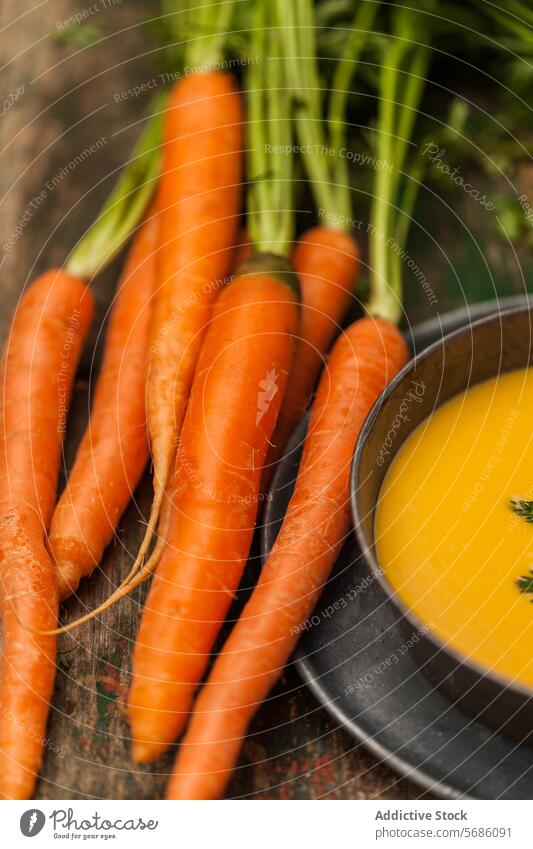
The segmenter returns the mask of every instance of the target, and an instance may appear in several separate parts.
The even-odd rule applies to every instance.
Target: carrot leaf
[[[358,5],[354,19],[335,69],[332,82],[328,114],[329,140],[331,148],[337,152],[335,160],[335,183],[344,194],[343,206],[346,210],[350,210],[350,195],[348,165],[348,160],[345,154],[347,142],[347,124],[346,119],[348,95],[350,91],[354,74],[359,60],[369,38],[379,6],[379,2],[366,2],[362,0]]]
[[[402,281],[400,256],[405,240],[422,173],[418,147],[412,140],[419,107],[424,89],[430,54],[429,46],[425,43],[430,33],[429,20],[417,7],[399,6],[391,10],[390,35],[380,41],[382,55],[378,89],[378,109],[376,131],[377,158],[385,165],[376,170],[371,204],[370,221],[368,228],[371,290],[368,312],[397,322],[401,316],[402,304]]]
[[[343,229],[350,215],[350,196],[346,185],[336,185],[334,164],[339,152],[332,149],[323,119],[323,94],[316,55],[316,25],[312,0],[300,0],[296,4],[283,0],[276,0],[276,8],[288,82],[291,92],[294,118],[299,147],[317,206],[322,216],[328,216],[335,226]],[[334,117],[337,122],[339,117],[337,105]]]
[[[224,51],[232,22],[236,0],[195,0],[194,6],[189,10],[186,19],[186,27],[191,39],[185,44],[185,73],[192,73],[217,68],[223,60]]]
[[[138,224],[154,191],[160,173],[160,148],[162,119],[167,96],[165,93],[155,100],[145,129],[135,147],[128,163],[97,218],[72,251],[66,263],[67,270],[76,275],[88,279],[100,272],[119,253]]]
[[[284,78],[283,60],[276,53],[276,45],[279,41],[279,34],[275,27],[268,26],[268,8],[265,0],[258,0],[255,5],[255,16],[252,34],[251,55],[254,60],[247,65],[246,83],[248,114],[248,220],[250,235],[255,248],[259,252],[288,256],[294,233],[294,216],[292,206],[292,137],[289,99]]]

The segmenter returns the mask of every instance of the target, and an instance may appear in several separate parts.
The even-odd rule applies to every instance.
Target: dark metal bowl
[[[405,628],[422,636],[411,648],[418,663],[430,681],[471,716],[482,721],[491,728],[522,742],[533,743],[533,690],[489,671],[444,643],[418,619],[395,592],[380,569],[374,547],[374,517],[381,486],[390,465],[403,442],[415,428],[441,404],[473,385],[504,372],[529,366],[533,359],[533,311],[526,307],[514,309],[482,319],[439,340],[413,359],[394,379],[371,410],[357,442],[352,469],[352,509],[356,537],[367,566],[392,603]],[[422,382],[425,388],[419,403],[410,406],[409,419],[397,417],[398,409],[413,381]],[[392,429],[396,435],[386,456],[382,451],[383,442]]]

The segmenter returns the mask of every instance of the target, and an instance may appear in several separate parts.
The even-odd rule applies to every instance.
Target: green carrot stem
[[[505,9],[509,16],[514,16],[515,18],[520,18],[528,22],[533,26],[533,9],[528,0],[525,3],[520,0],[506,0]],[[486,8],[489,13],[496,13],[497,11],[495,6],[492,5]]]
[[[396,137],[395,166],[398,174],[403,170],[409,141],[412,135],[414,124],[416,120],[421,97],[425,83],[425,77],[429,61],[429,50],[424,47],[417,47],[413,54],[411,62],[407,70],[407,77],[397,129]]]
[[[400,320],[402,297],[402,266],[401,253],[404,248],[424,166],[419,149],[407,166],[408,152],[423,91],[430,56],[429,50],[421,41],[421,28],[418,10],[411,7],[394,7],[392,22],[394,43],[386,55],[380,78],[377,136],[378,154],[387,166],[377,171],[373,196],[369,237],[369,249],[371,273],[371,296],[367,311],[395,321]]]
[[[429,58],[429,51],[425,47],[415,49],[407,71],[408,76],[404,87],[402,100],[396,129],[394,147],[393,178],[389,182],[391,189],[391,198],[388,213],[388,236],[376,241],[383,265],[387,268],[387,282],[395,296],[396,308],[399,312],[402,298],[401,252],[405,246],[423,169],[423,163],[420,153],[415,158],[415,162],[407,174],[403,173],[409,141],[411,137],[424,84]],[[401,207],[394,207],[394,199],[397,199],[400,180],[402,181],[402,198]]]
[[[396,239],[398,245],[401,250],[405,247],[414,209],[419,192],[422,179],[426,164],[419,147],[408,170],[406,171],[404,183],[401,209],[396,217],[395,227]]]
[[[336,66],[332,82],[332,89],[328,113],[328,124],[331,148],[336,151],[335,172],[335,183],[339,191],[343,193],[342,205],[346,208],[350,207],[348,163],[346,156],[341,155],[346,145],[347,131],[346,121],[347,101],[348,96],[357,64],[369,37],[379,5],[379,0],[375,2],[368,2],[361,0],[357,8],[350,33],[345,43],[341,57]]]
[[[257,252],[288,256],[294,236],[294,217],[292,207],[292,139],[289,98],[283,77],[283,65],[280,57],[275,55],[275,48],[280,36],[275,27],[268,28],[268,0],[256,0],[251,50],[255,60],[248,65],[246,78],[248,114],[248,174],[250,185],[248,193],[248,226],[251,239]]]
[[[412,221],[413,212],[419,192],[422,178],[426,165],[423,155],[418,150],[409,169],[404,175],[402,194],[401,207],[397,210],[394,218],[393,233],[388,239],[389,259],[389,265],[388,278],[393,291],[402,291],[402,254],[405,248]]]
[[[128,164],[123,171],[97,218],[72,251],[65,266],[69,272],[82,278],[90,279],[103,269],[119,253],[139,222],[154,191],[160,172],[160,148],[162,121],[167,94],[157,97],[153,104],[147,126],[135,146]]]
[[[288,153],[280,156],[277,162],[277,179],[272,180],[272,191],[273,207],[277,212],[277,238],[282,247],[283,254],[289,253],[291,243],[294,237],[294,220],[291,183],[292,179],[292,156]],[[273,149],[281,150],[286,149],[291,142],[290,120],[288,116],[289,102],[285,91],[279,97],[284,85],[280,58],[271,60],[272,70],[269,76],[271,83],[267,88],[266,97],[267,112],[269,125],[269,135]]]
[[[398,82],[398,69],[408,47],[405,42],[397,40],[391,49],[386,64],[382,69],[379,96],[378,119],[378,156],[386,166],[377,171],[374,196],[372,206],[369,233],[369,251],[371,274],[371,295],[367,308],[369,314],[376,314],[395,322],[399,320],[401,313],[401,282],[397,278],[394,282],[390,280],[388,259],[389,249],[387,244],[390,234],[390,223],[393,213],[394,196],[397,185],[397,173],[395,169],[395,135],[396,102]]]
[[[225,46],[234,11],[235,0],[194,0],[194,6],[189,11],[186,18],[188,30],[191,34],[191,39],[187,44],[184,51],[186,68],[188,73],[206,71],[217,67],[223,59]]]
[[[167,35],[177,40],[183,38],[185,18],[184,16],[189,14],[190,4],[189,0],[159,0],[160,13],[158,19],[163,21],[165,31]]]
[[[346,124],[345,120],[347,99],[356,66],[369,36],[380,2],[367,2],[363,0],[359,4],[353,21],[350,33],[345,43],[341,57],[336,66],[332,82],[332,90],[328,114],[329,129],[331,140],[334,146],[340,148],[346,139]]]
[[[490,15],[499,26],[506,29],[520,39],[524,44],[531,43],[533,36],[532,28],[533,24],[533,9],[519,2],[513,2],[513,0],[506,0],[507,4],[504,8],[499,9],[492,4],[486,4],[485,11]]]
[[[311,0],[295,0],[291,2],[276,0],[276,7],[281,36],[288,82],[293,96],[293,112],[297,135],[305,167],[317,207],[323,215],[330,214],[330,220],[334,220],[341,229],[346,228],[351,212],[350,197],[345,184],[339,188],[335,183],[335,167],[336,155],[331,155],[331,144],[326,134],[322,111],[322,90],[317,68],[315,36],[315,19]]]

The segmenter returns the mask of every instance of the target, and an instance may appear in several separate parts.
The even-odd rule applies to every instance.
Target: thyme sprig
[[[512,498],[510,502],[511,510],[517,515],[529,523],[533,523],[533,501],[519,498]]]
[[[521,576],[516,582],[519,589],[523,593],[533,594],[533,570],[530,570],[530,576]],[[531,599],[531,600],[533,604],[533,599]]]

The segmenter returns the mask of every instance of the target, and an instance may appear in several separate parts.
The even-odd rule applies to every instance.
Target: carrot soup
[[[397,453],[383,483],[375,520],[376,549],[381,568],[401,600],[450,647],[493,672],[527,685],[533,686],[533,456],[533,368],[509,372],[475,386],[446,402],[416,428]]]

